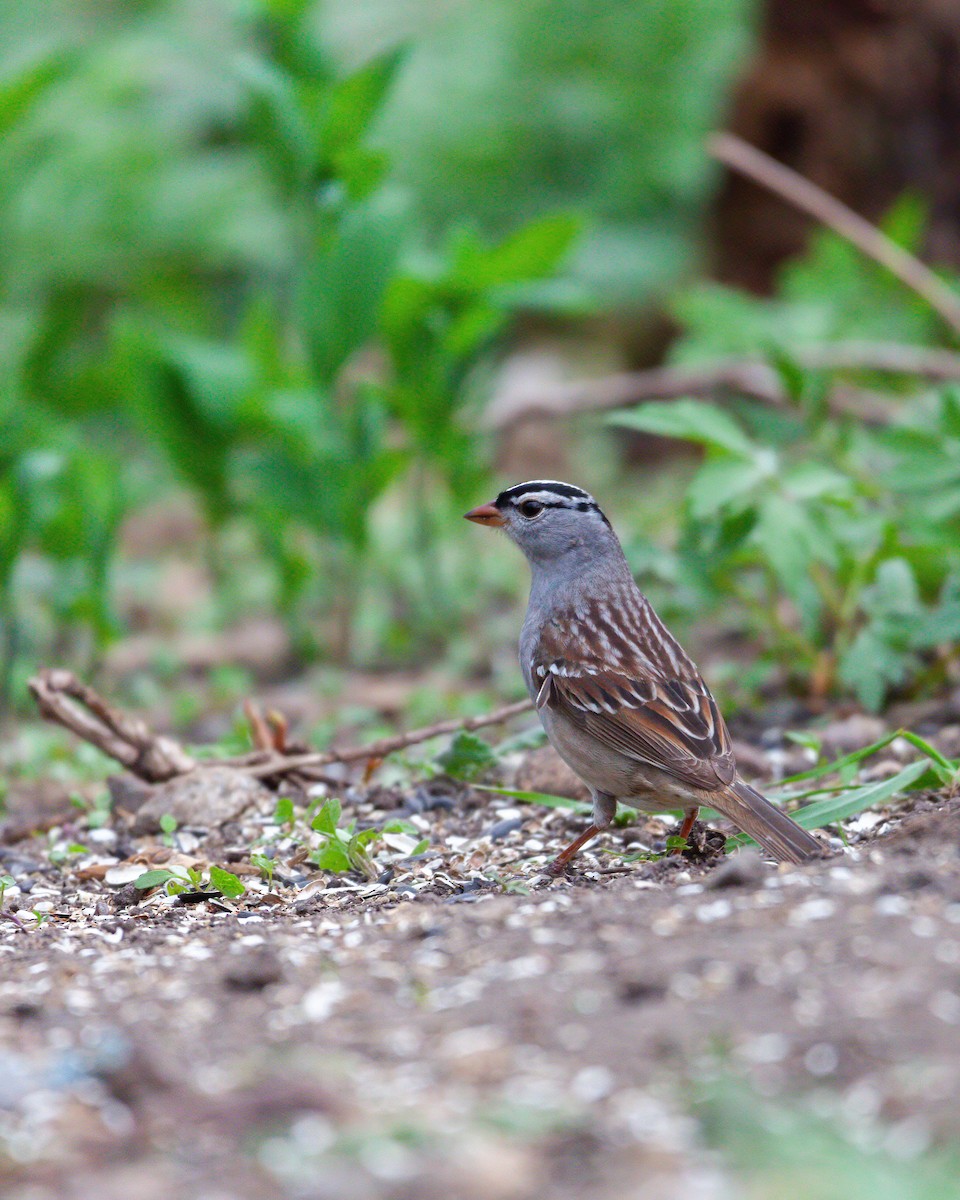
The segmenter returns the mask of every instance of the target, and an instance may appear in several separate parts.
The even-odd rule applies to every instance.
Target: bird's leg
[[[679,838],[685,842],[688,837],[699,814],[699,806],[686,812],[679,831]],[[672,850],[672,854],[677,855],[682,854],[685,847],[677,846]]]
[[[617,802],[615,797],[607,793],[595,792],[593,796],[594,804],[594,821],[576,839],[560,852],[548,868],[551,874],[561,874],[566,866],[584,845],[611,824],[616,811]]]

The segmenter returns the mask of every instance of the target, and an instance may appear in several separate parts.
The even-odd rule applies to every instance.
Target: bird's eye
[[[537,517],[543,511],[544,505],[534,500],[528,500],[523,502],[518,506],[521,514],[526,518],[531,519]]]

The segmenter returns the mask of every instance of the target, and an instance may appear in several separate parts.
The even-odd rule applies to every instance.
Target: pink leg
[[[615,815],[617,804],[616,797],[606,792],[595,792],[593,796],[594,804],[594,820],[589,827],[563,850],[550,865],[549,870],[551,874],[560,874],[571,860],[585,844],[611,824]]]
[[[699,807],[687,811],[681,825],[679,833],[679,837],[686,841],[699,814]],[[672,854],[677,855],[682,854],[682,848],[678,847],[672,850]]]

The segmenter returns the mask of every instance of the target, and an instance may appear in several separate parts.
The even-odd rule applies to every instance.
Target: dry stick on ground
[[[814,183],[732,133],[719,133],[710,138],[708,145],[713,156],[724,165],[749,178],[833,230],[890,272],[929,304],[955,333],[960,334],[960,296],[920,260],[894,242],[872,224]]]
[[[153,733],[142,720],[125,715],[111,706],[94,690],[81,682],[69,671],[61,669],[45,669],[29,681],[29,688],[43,717],[63,726],[119,762],[133,774],[148,782],[161,782],[192,770],[198,764],[176,741]]]
[[[153,734],[143,721],[119,713],[92,689],[78,680],[70,671],[46,668],[28,683],[42,716],[65,727],[115,760],[146,782],[162,782],[202,766],[229,765],[263,779],[294,773],[303,774],[333,763],[374,759],[445,734],[474,730],[501,723],[532,708],[532,701],[524,700],[477,717],[449,720],[364,745],[324,752],[288,755],[261,749],[239,758],[194,760],[172,739]]]
[[[346,763],[384,757],[391,753],[442,735],[464,731],[472,731],[503,722],[533,709],[533,701],[523,700],[477,717],[442,721],[433,725],[359,746],[325,752],[284,757],[276,754],[272,759],[245,767],[247,771],[257,777],[267,777],[282,773],[326,766],[338,762]]]

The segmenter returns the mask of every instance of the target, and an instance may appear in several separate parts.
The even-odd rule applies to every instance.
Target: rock
[[[545,746],[531,752],[524,760],[517,771],[514,783],[516,789],[582,800],[590,800],[590,790],[563,761],[551,746]]]
[[[122,863],[111,867],[104,873],[104,884],[109,887],[121,888],[133,883],[149,870],[141,863]]]
[[[704,883],[705,891],[740,886],[754,886],[760,884],[768,874],[770,870],[757,850],[747,847],[730,857],[709,874]]]
[[[225,968],[222,977],[224,985],[239,991],[257,991],[279,981],[283,974],[280,958],[272,948],[266,945],[262,945],[232,955]]]
[[[160,831],[160,817],[170,813],[180,826],[216,828],[236,818],[259,801],[271,802],[271,795],[258,781],[248,774],[230,767],[201,767],[158,786],[140,808],[135,817],[133,829],[138,835]]]
[[[155,785],[146,782],[131,774],[124,774],[107,776],[107,785],[114,809],[121,810],[131,815],[137,812],[151,796],[155,790]]]
[[[820,733],[823,753],[830,759],[836,758],[860,749],[882,738],[887,731],[886,723],[878,717],[860,713],[856,713],[846,718],[832,722]]]
[[[486,831],[486,835],[494,842],[503,840],[511,833],[521,829],[523,824],[522,818],[518,818],[505,819],[498,822]]]

